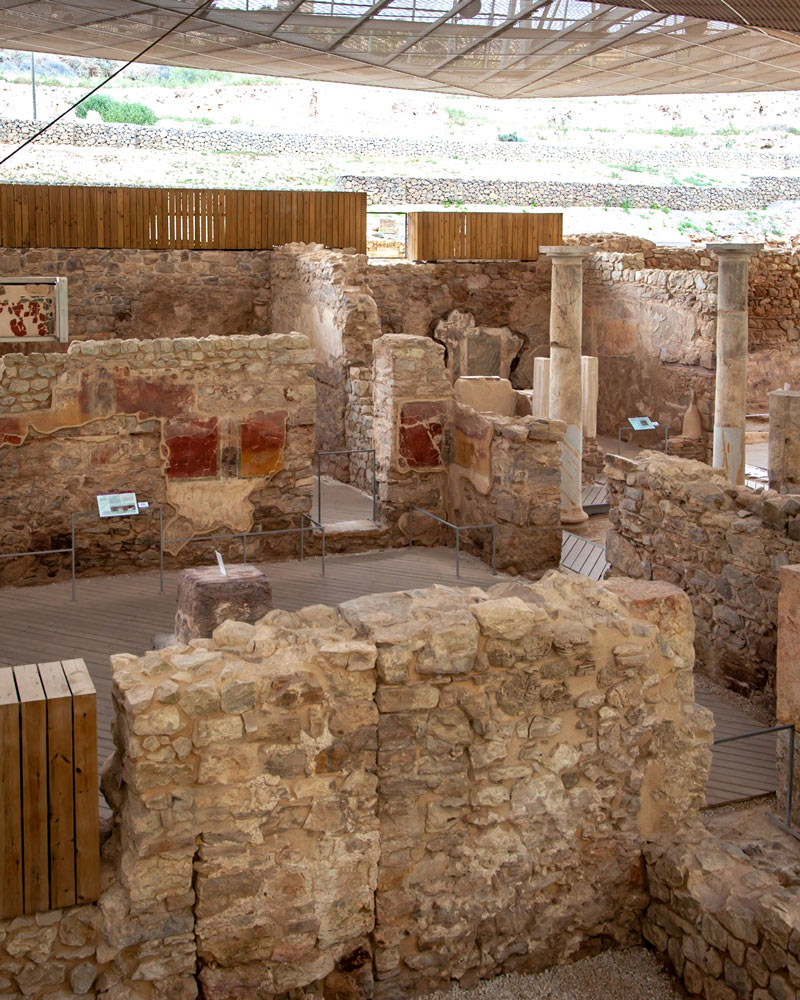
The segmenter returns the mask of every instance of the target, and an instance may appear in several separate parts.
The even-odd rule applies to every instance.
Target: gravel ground
[[[678,1000],[687,996],[675,980],[667,974],[653,954],[644,947],[620,951],[611,951],[567,965],[556,967],[536,975],[509,975],[482,982],[475,990],[465,991],[455,988],[433,994],[428,1000]]]

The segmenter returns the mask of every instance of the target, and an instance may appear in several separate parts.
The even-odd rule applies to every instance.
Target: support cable
[[[134,63],[140,59],[191,18],[197,16],[205,9],[211,6],[214,0],[204,0],[201,4],[185,15],[176,23],[138,53],[63,112],[50,121],[37,132],[24,141],[17,147],[0,160],[0,167],[28,145],[33,142],[86,100]]]

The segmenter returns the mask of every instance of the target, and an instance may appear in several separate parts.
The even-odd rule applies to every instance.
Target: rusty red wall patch
[[[115,372],[117,411],[121,413],[140,413],[158,417],[174,417],[189,412],[194,408],[195,394],[193,386],[175,382],[165,377],[145,378],[129,375],[126,370]]]
[[[399,419],[399,450],[401,462],[411,468],[429,468],[441,466],[445,418],[445,401],[406,402],[401,408]]]
[[[270,475],[283,468],[284,451],[286,439],[286,411],[277,411],[270,413],[256,412],[253,416],[242,422],[240,434],[240,476],[245,477],[257,477]]]
[[[209,478],[218,476],[219,431],[217,418],[206,419],[187,418],[167,422],[164,429],[164,439],[169,449],[169,459],[166,473],[168,478]]]

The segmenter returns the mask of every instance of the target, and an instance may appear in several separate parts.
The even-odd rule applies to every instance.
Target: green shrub
[[[503,142],[522,142],[526,141],[515,132],[503,134],[498,134],[498,141]]]
[[[157,121],[157,115],[148,107],[140,103],[118,101],[105,95],[95,94],[85,100],[76,110],[76,115],[80,118],[85,118],[89,110],[97,111],[105,123],[128,123],[140,125],[154,125]]]

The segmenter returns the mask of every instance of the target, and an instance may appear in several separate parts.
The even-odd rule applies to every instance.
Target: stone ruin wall
[[[607,455],[606,469],[610,490],[610,526],[607,538],[607,555],[614,571],[639,580],[665,580],[682,587],[692,604],[697,632],[695,642],[699,669],[739,693],[774,711],[777,614],[780,566],[800,563],[800,498],[736,486],[705,464],[646,452],[636,460]]]
[[[514,573],[540,571],[558,564],[561,546],[560,503],[560,442],[565,431],[562,421],[481,414],[455,401],[453,387],[444,363],[444,347],[428,337],[388,334],[374,342],[374,428],[381,520],[395,527],[401,541],[407,537],[411,503],[457,524],[497,524],[497,568]],[[419,513],[413,515],[414,539],[431,543],[454,545],[454,533]],[[491,562],[491,533],[485,529],[462,534],[463,547]]]
[[[0,457],[4,494],[0,531],[0,551],[9,552],[69,547],[72,511],[87,512],[75,522],[78,572],[101,572],[158,567],[158,522],[154,512],[102,521],[97,517],[96,493],[134,490],[141,499],[163,506],[165,537],[176,538],[214,531],[249,531],[255,524],[265,527],[297,526],[301,512],[310,510],[315,407],[314,356],[304,335],[293,334],[72,343],[67,354],[10,354],[0,360]],[[3,561],[0,567],[3,582],[35,582],[69,574],[69,557],[61,555]],[[214,558],[208,545],[166,546],[182,562]],[[241,558],[241,544],[219,542],[227,556]],[[260,546],[253,539],[250,550],[257,555]]]
[[[316,353],[316,371],[318,387],[318,413],[315,448],[325,451],[372,448],[371,375],[372,341],[382,334],[375,304],[365,283],[367,257],[353,252],[328,250],[318,244],[298,244],[282,246],[272,254],[271,281],[276,291],[272,303],[271,325],[274,330],[301,330],[307,334]],[[371,491],[371,460],[367,454],[327,458],[323,469],[341,480]]]
[[[723,832],[718,836],[698,824],[673,836],[660,836],[645,847],[646,875],[651,899],[643,927],[644,936],[683,981],[688,993],[721,1000],[794,1000],[800,992],[800,875],[795,852],[781,845],[781,838],[769,828],[756,838]]]
[[[346,389],[348,371],[369,363],[369,342],[382,332],[432,336],[436,323],[454,309],[472,311],[479,326],[508,326],[528,342],[519,362],[519,388],[531,385],[533,357],[549,353],[549,263],[510,262],[368,263],[364,255],[324,249],[316,245],[292,244],[270,251],[175,251],[20,248],[0,248],[0,274],[61,274],[69,278],[71,339],[94,339],[219,335],[307,331],[319,353],[320,375],[334,412],[325,440],[363,444],[367,415],[357,392]],[[716,257],[701,250],[658,247],[650,241],[616,235],[587,235],[564,240],[597,246],[600,256],[586,265],[584,353],[596,353],[601,359],[600,430],[613,434],[630,409],[617,386],[633,385],[637,406],[652,412],[659,399],[676,435],[692,387],[707,414],[712,409]],[[766,412],[768,391],[800,378],[800,255],[769,249],[751,258],[749,410]],[[0,354],[36,348],[0,344]],[[344,369],[332,359],[345,357]]]
[[[607,948],[641,943],[641,920],[649,899],[641,862],[644,841],[690,821],[704,801],[711,719],[693,700],[691,611],[684,595],[666,584],[607,584],[553,573],[538,585],[505,583],[489,590],[442,588],[361,598],[334,609],[316,605],[295,613],[273,611],[254,626],[226,621],[211,638],[160,651],[112,657],[116,753],[104,770],[103,789],[114,810],[113,832],[103,847],[103,888],[98,904],[0,922],[0,993],[64,1000],[89,994],[103,1000],[193,1000],[200,987],[206,1000],[286,997],[301,989],[310,995],[384,1000],[515,971],[535,971]]]
[[[270,251],[222,251],[103,249],[0,248],[0,276],[11,277],[26,275],[62,276],[68,279],[70,340],[148,339],[173,337],[270,333]],[[0,354],[36,351],[36,345],[0,344]],[[55,353],[67,349],[53,341],[46,349]]]
[[[627,416],[647,415],[669,427],[671,437],[681,435],[683,415],[694,389],[707,433],[708,447],[713,423],[714,357],[716,322],[716,276],[699,271],[665,270],[647,268],[642,254],[601,251],[588,261],[584,273],[584,353],[599,357],[598,433],[616,437],[619,428],[627,425]]]

